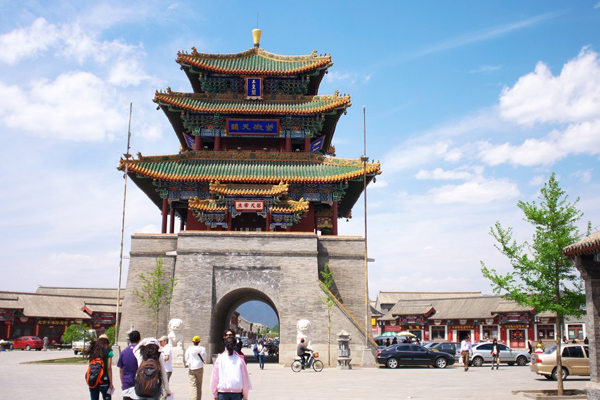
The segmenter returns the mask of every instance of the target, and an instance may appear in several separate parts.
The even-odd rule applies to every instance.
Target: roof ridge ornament
[[[252,34],[255,48],[259,48],[260,46],[260,41],[262,32],[261,30],[257,28],[252,30]]]

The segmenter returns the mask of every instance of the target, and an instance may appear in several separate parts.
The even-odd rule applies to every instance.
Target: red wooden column
[[[214,151],[220,151],[221,147],[221,137],[219,136],[215,136],[214,147]]]
[[[336,236],[338,235],[338,203],[337,201],[333,201],[332,210],[332,226],[333,226],[332,230],[332,234]]]
[[[292,152],[292,148],[291,137],[290,138],[289,136],[285,138],[285,151],[288,152]]]
[[[169,229],[169,233],[174,233],[175,219],[175,212],[174,207],[171,207],[170,212],[170,220]]]
[[[195,143],[194,150],[199,151],[202,149],[202,141],[201,136],[197,135],[199,136],[195,136]]]
[[[168,205],[168,199],[164,198],[163,200],[162,209],[162,222],[161,233],[163,233],[163,234],[167,233],[167,222],[169,206]]]
[[[266,231],[268,232],[270,231],[271,217],[271,212],[268,212],[266,216]]]
[[[310,139],[309,137],[305,137],[304,142],[304,151],[308,153],[309,151],[310,153]]]
[[[229,212],[227,212],[227,231],[232,231],[232,220],[231,213]]]

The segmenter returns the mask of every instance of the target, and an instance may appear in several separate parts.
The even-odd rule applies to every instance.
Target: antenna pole
[[[366,121],[366,107],[363,105],[363,134],[364,144],[362,162],[363,160],[363,168],[364,212],[364,258],[365,280],[365,303],[366,308],[365,321],[365,352],[368,347],[369,337],[369,316],[370,306],[368,284],[368,255],[367,236],[368,234],[367,223],[367,165],[368,157],[366,156],[367,150]]]
[[[124,188],[122,221],[121,238],[120,251],[119,272],[117,292],[116,320],[115,327],[115,344],[118,344],[119,327],[120,323],[120,296],[122,276],[123,259],[124,237],[124,233],[126,210],[126,197],[127,191],[128,169],[129,158],[131,157],[130,152],[131,127],[132,113],[132,103],[130,103],[129,123],[128,128],[127,150],[125,156]]]

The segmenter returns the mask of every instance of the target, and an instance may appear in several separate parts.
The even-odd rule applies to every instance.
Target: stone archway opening
[[[251,318],[245,316],[237,309],[244,310],[244,304],[259,302],[265,308],[272,310],[277,321],[275,325],[279,326],[279,313],[275,304],[270,297],[258,290],[251,288],[241,288],[232,291],[227,294],[217,303],[212,315],[210,334],[211,340],[211,352],[213,355],[222,352],[224,348],[222,339],[225,329],[235,328],[237,334],[242,338],[247,338],[249,342],[262,338],[272,346],[278,346],[278,335],[269,337],[263,334],[259,335],[256,331],[256,325],[265,325],[258,321],[250,321]],[[256,362],[252,349],[252,345],[242,349],[249,362]],[[272,356],[266,361],[278,363],[278,352],[271,351]]]

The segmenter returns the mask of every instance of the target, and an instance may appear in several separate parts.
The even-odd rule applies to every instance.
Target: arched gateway
[[[279,56],[259,49],[259,35],[252,50],[230,55],[191,53],[179,53],[177,61],[190,79],[194,93],[157,92],[154,100],[169,118],[181,145],[180,154],[122,159],[119,166],[162,211],[162,234],[137,234],[132,237],[131,258],[121,324],[125,329],[133,325],[144,334],[154,332],[143,308],[131,291],[141,288],[139,274],[151,272],[158,257],[166,258],[165,266],[177,280],[171,305],[159,325],[163,333],[170,318],[182,318],[185,341],[199,334],[211,354],[219,351],[227,317],[240,303],[255,299],[270,304],[280,319],[280,363],[288,363],[293,359],[296,346],[296,322],[302,318],[312,321],[313,347],[327,355],[329,315],[321,299],[326,295],[320,284],[320,272],[327,263],[336,276],[332,291],[336,298],[331,323],[332,341],[335,349],[335,334],[342,329],[352,334],[353,362],[367,362],[365,349],[370,347],[365,335],[371,329],[367,316],[369,306],[365,288],[365,256],[363,238],[338,236],[338,218],[348,218],[363,189],[381,171],[378,163],[336,158],[331,143],[338,119],[350,105],[350,96],[317,95],[319,84],[331,64],[331,56]],[[175,218],[180,218],[180,233],[175,233]],[[119,338],[124,343],[126,330],[122,329]]]

